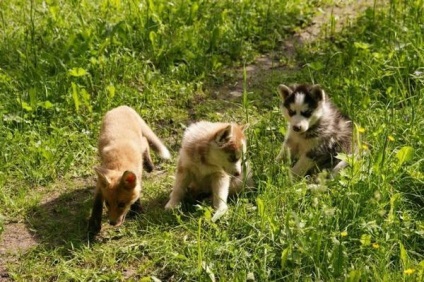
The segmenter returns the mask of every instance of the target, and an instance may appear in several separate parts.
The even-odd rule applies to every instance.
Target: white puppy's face
[[[246,141],[241,127],[229,126],[223,131],[219,133],[214,141],[213,149],[209,155],[210,161],[215,165],[222,168],[227,174],[234,176],[240,176],[242,173],[242,168],[243,158],[246,152]]]
[[[228,152],[222,151],[221,152],[221,157],[220,164],[223,170],[229,174],[230,175],[237,176],[241,175],[242,169],[242,155],[241,151]]]

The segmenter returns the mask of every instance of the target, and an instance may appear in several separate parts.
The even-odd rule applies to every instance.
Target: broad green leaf
[[[424,260],[422,260],[418,265],[422,268],[424,269]]]
[[[78,67],[79,68],[73,68],[68,71],[69,75],[73,76],[74,77],[79,77],[84,76],[88,74],[86,70],[82,68]]]
[[[152,45],[154,51],[156,48],[156,37],[157,37],[155,32],[153,31],[152,30],[149,34],[149,39]]]
[[[73,82],[71,83],[72,89],[72,97],[74,102],[75,108],[78,113],[79,109],[81,102],[80,102],[78,93],[78,89],[77,85]]]
[[[388,214],[387,219],[389,222],[393,222],[394,221],[396,217],[395,215],[396,207],[397,203],[400,198],[400,194],[399,193],[395,193],[390,199],[390,209]]]
[[[400,258],[404,268],[406,269],[408,266],[408,256],[403,244],[400,242],[399,241],[400,257]]]
[[[259,196],[256,200],[257,205],[258,209],[259,216],[263,219],[264,217],[264,204],[262,200],[261,198],[260,200]]]
[[[106,89],[108,93],[109,98],[111,99],[115,96],[116,90],[114,86],[115,85],[110,84],[112,85],[108,85],[106,88]]]
[[[29,104],[23,101],[21,101],[21,107],[25,110],[29,112],[31,112],[33,109]]]
[[[324,65],[321,62],[317,61],[318,62],[309,63],[308,66],[312,69],[316,71],[320,71],[320,70],[324,69]]]
[[[86,89],[84,89],[84,88],[80,90],[80,95],[82,98],[84,103],[84,107],[85,105],[89,111],[90,112],[92,112],[92,108],[90,102],[91,97],[89,93],[88,93]]]
[[[49,109],[53,107],[53,104],[49,101],[45,101],[42,103],[40,103],[40,106],[45,109]]]
[[[288,258],[289,252],[290,250],[288,246],[287,248],[286,248],[282,251],[281,258],[281,268],[284,270],[285,269]]]
[[[398,165],[400,166],[405,162],[410,161],[412,158],[414,153],[414,149],[413,148],[409,146],[404,146],[406,147],[402,147],[397,153],[396,156],[398,160]]]
[[[370,44],[363,42],[354,42],[354,44],[355,48],[360,49],[366,50],[370,48],[371,46]]]
[[[211,221],[212,217],[212,214],[210,209],[205,209],[204,214],[205,220],[207,221]]]
[[[360,278],[361,278],[361,274],[360,270],[353,270],[349,272],[347,281],[350,282],[357,282],[361,281]]]

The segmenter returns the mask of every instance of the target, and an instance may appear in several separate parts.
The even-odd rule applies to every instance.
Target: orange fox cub
[[[101,165],[95,168],[98,177],[95,194],[94,203],[91,216],[89,220],[89,232],[96,235],[101,229],[101,223],[103,204],[105,202],[108,213],[109,223],[114,226],[120,226],[124,221],[126,215],[130,209],[136,212],[140,210],[141,206],[139,200],[141,192],[141,180],[143,167],[147,172],[152,171],[154,167],[149,152],[149,143],[162,159],[169,159],[171,156],[168,150],[162,142],[154,133],[139,115],[131,108],[127,106],[121,106],[107,112],[103,119],[99,138],[98,147]]]

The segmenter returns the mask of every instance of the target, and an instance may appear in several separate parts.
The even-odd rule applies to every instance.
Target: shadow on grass
[[[53,198],[38,206],[32,208],[27,215],[27,227],[34,235],[39,244],[48,248],[54,248],[71,245],[73,249],[87,244],[87,219],[89,215],[93,197],[92,195],[94,187],[84,187],[84,188],[65,193]]]
[[[172,212],[166,212],[163,207],[168,199],[168,193],[163,193],[149,199],[142,199],[142,206],[143,210],[140,215],[132,216],[127,215],[127,218],[122,226],[118,227],[111,226],[107,223],[106,210],[103,211],[102,228],[101,232],[95,238],[90,240],[87,232],[88,222],[93,202],[93,198],[94,186],[85,186],[73,191],[61,194],[39,205],[32,208],[27,214],[26,227],[33,235],[40,246],[50,249],[61,248],[65,250],[76,249],[94,244],[101,243],[110,240],[118,240],[124,236],[132,236],[127,234],[136,223],[139,231],[143,231],[150,225],[158,226],[165,229],[169,227],[178,224]]]
[[[164,207],[169,198],[169,191],[163,191],[156,188],[161,179],[156,179],[154,187],[149,187],[148,183],[154,179],[146,177],[146,188],[142,195],[142,213],[135,216],[128,216],[123,225],[119,227],[110,226],[107,221],[105,208],[103,212],[102,231],[91,241],[89,237],[87,228],[93,202],[94,181],[90,180],[82,182],[74,181],[60,185],[75,187],[73,191],[67,191],[62,187],[58,187],[40,204],[33,207],[27,212],[25,225],[41,249],[58,249],[63,255],[67,255],[71,251],[91,246],[93,244],[101,244],[113,240],[126,240],[136,236],[148,236],[152,230],[161,230],[165,232],[179,225],[183,222],[190,222],[192,218],[200,218],[205,211],[198,208],[198,204],[207,207],[211,207],[210,199],[204,199],[197,201],[199,199],[185,199],[181,209],[174,211],[166,211]]]

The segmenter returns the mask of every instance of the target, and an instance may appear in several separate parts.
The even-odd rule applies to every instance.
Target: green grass
[[[424,274],[424,133],[424,1],[391,1],[382,9],[365,11],[359,20],[335,35],[330,24],[322,39],[297,49],[296,62],[300,68],[271,72],[245,88],[243,99],[226,100],[215,93],[241,67],[262,52],[276,51],[283,62],[287,59],[279,47],[286,37],[309,22],[317,7],[333,1],[179,1],[33,1],[0,2],[0,187],[0,237],[10,222],[22,221],[38,241],[37,246],[14,257],[7,266],[10,278],[20,281],[119,280],[129,279],[147,281],[155,277],[165,281],[243,281],[252,276],[258,281],[294,280],[393,281],[422,281]],[[146,212],[134,220],[127,220],[122,228],[112,228],[104,224],[100,238],[90,245],[85,233],[92,200],[91,190],[95,182],[93,167],[97,164],[96,141],[101,117],[108,109],[121,104],[131,105],[143,116],[176,156],[184,129],[192,121],[200,120],[248,122],[249,154],[255,173],[256,191],[244,194],[230,203],[230,212],[217,223],[211,221],[212,210],[208,204],[191,208],[183,212],[165,213],[163,209],[172,186],[175,160],[169,163],[156,162],[161,173],[145,174],[143,199]],[[295,82],[320,83],[339,107],[354,120],[358,127],[359,147],[365,154],[335,179],[323,181],[314,189],[307,180],[292,181],[288,174],[288,165],[274,162],[282,141],[286,124],[278,108],[277,84]]]

